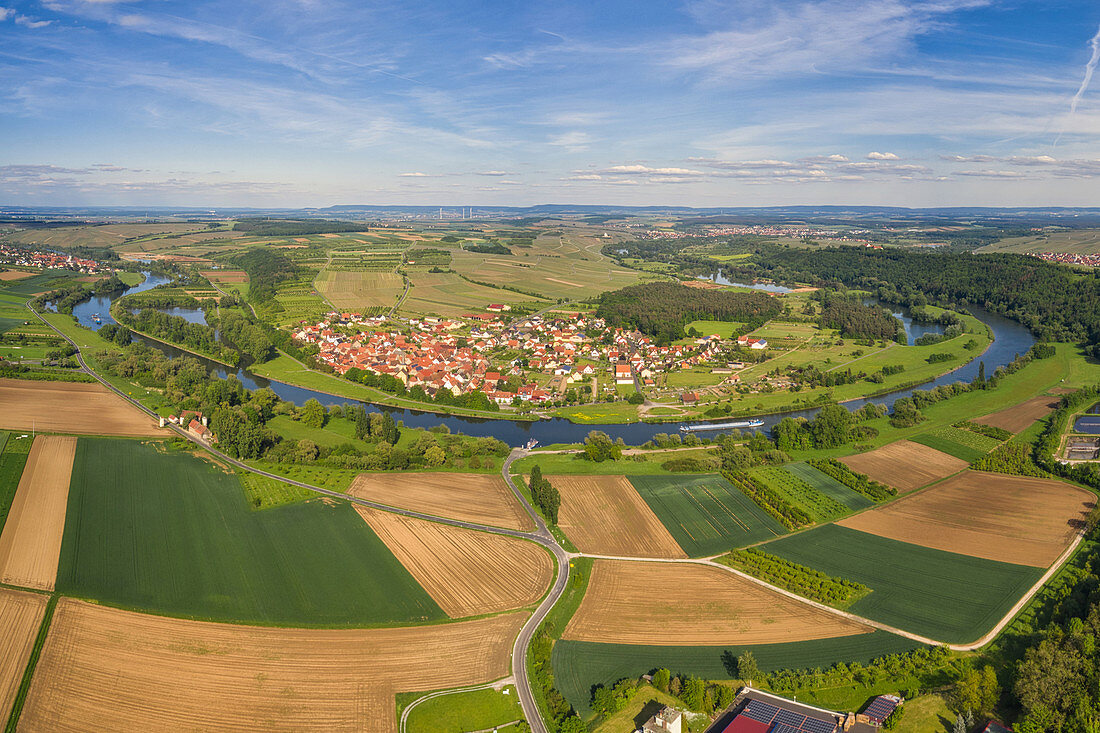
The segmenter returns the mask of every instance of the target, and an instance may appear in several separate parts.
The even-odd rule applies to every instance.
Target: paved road
[[[501,469],[502,476],[521,504],[534,520],[537,529],[533,532],[524,532],[440,517],[404,509],[347,495],[343,493],[315,486],[254,468],[197,439],[178,426],[169,424],[172,431],[232,465],[276,480],[357,504],[410,517],[463,528],[508,536],[536,542],[545,547],[554,555],[558,568],[555,581],[549,592],[521,630],[513,646],[512,659],[513,675],[523,711],[534,733],[549,733],[536,703],[527,671],[526,662],[528,650],[538,628],[564,593],[569,579],[570,558],[580,556],[641,562],[675,562],[699,564],[717,567],[786,597],[832,614],[926,644],[947,646],[953,650],[966,651],[976,650],[991,642],[1068,559],[1081,542],[1083,535],[1079,533],[1073,542],[1043,576],[987,634],[970,644],[947,644],[820,604],[710,559],[686,559],[676,560],[572,554],[567,552],[550,532],[543,520],[512,480],[510,470],[513,462],[530,454],[527,450],[516,448],[508,455]],[[42,322],[56,332],[77,350],[76,356],[83,370],[113,392],[155,419],[159,419],[158,415],[101,377],[87,365],[77,344],[34,310],[28,300],[27,307]],[[546,453],[561,451],[540,451]]]

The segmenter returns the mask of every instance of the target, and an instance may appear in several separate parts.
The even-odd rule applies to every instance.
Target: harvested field
[[[359,506],[354,507],[413,576],[452,619],[511,610],[536,603],[553,579],[553,565],[547,552],[531,542],[412,518]]]
[[[403,509],[454,519],[519,530],[533,530],[536,525],[499,474],[425,473],[399,474],[359,474],[348,491],[350,495]]]
[[[49,431],[54,432],[125,436],[161,436],[165,435],[149,417],[98,383],[71,383],[0,379],[0,429]]]
[[[1081,527],[1095,501],[1093,493],[1056,480],[967,471],[929,489],[841,521],[840,525],[865,532],[951,552],[998,561],[1046,568],[1058,558]]]
[[[59,602],[20,721],[22,730],[101,730],[370,731],[386,733],[397,731],[394,694],[398,691],[419,691],[489,682],[509,674],[511,645],[526,615],[517,613],[460,623],[422,627],[368,630],[310,630],[236,626],[144,615],[64,598]]]
[[[217,282],[227,282],[240,283],[248,281],[248,277],[246,272],[239,270],[221,270],[213,271],[207,270],[200,273],[208,279]]]
[[[56,436],[38,436],[34,440],[7,520],[0,538],[0,581],[13,585],[44,590],[54,590],[65,523],[69,486],[76,446],[76,438]]]
[[[690,645],[744,645],[792,642],[869,633],[871,628],[789,599],[721,569],[691,564],[595,560],[591,579],[581,606],[568,625],[563,639],[627,644]]]
[[[559,526],[581,551],[594,554],[667,558],[685,558],[684,551],[626,478],[622,476],[574,476],[558,475],[547,477],[560,493]]]
[[[1004,429],[1014,433],[1020,432],[1058,407],[1059,398],[1052,396],[1038,396],[1012,407],[978,418],[974,418],[974,422],[985,424]]]
[[[957,472],[967,467],[967,462],[937,450],[911,441],[901,440],[868,452],[838,459],[854,471],[865,474],[872,479],[894,487],[903,493],[920,487]]]
[[[320,272],[315,283],[318,290],[338,308],[361,309],[371,307],[388,307],[393,305],[404,288],[404,281],[402,276],[392,272],[377,272],[353,270],[327,270]]]
[[[36,273],[12,270],[0,271],[0,281],[11,281],[18,280],[34,276]]]
[[[7,717],[19,686],[47,604],[47,596],[28,592],[0,589],[0,619],[4,620],[0,632],[0,716]]]

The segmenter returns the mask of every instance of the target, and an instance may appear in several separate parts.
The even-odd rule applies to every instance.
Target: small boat
[[[678,429],[682,432],[690,432],[720,430],[739,428],[755,428],[762,427],[765,422],[761,419],[751,419],[753,420],[718,423],[706,423],[690,425],[683,425]]]
[[[101,319],[100,314],[96,313],[92,315],[92,321],[98,324],[102,323]]]

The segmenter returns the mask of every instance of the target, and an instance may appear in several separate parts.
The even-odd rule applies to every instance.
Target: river
[[[590,430],[600,430],[631,445],[643,444],[658,433],[676,431],[680,423],[637,423],[617,425],[585,425],[573,423],[563,418],[554,418],[530,422],[501,419],[484,419],[441,415],[429,412],[384,408],[366,403],[371,411],[385,410],[409,427],[428,428],[444,424],[454,433],[495,437],[515,447],[533,439],[543,444],[581,442]],[[1014,360],[1017,354],[1025,353],[1036,341],[1029,331],[1018,323],[976,307],[970,307],[971,313],[991,328],[996,339],[984,354],[960,369],[914,387],[871,398],[853,400],[843,404],[851,410],[870,402],[889,406],[897,398],[910,395],[915,389],[926,389],[959,381],[971,381],[977,376],[979,362],[984,361],[987,375]],[[269,387],[282,399],[300,405],[312,397],[329,406],[356,401],[260,377],[245,369],[233,370],[221,364],[154,340],[135,337],[173,358],[186,355],[199,360],[212,372],[223,378],[233,373],[249,390]],[[147,274],[147,279],[139,285],[112,296],[93,298],[74,307],[74,313],[82,325],[98,330],[99,326],[90,317],[99,312],[103,323],[114,322],[109,313],[111,301],[124,294],[148,290],[169,280]],[[820,408],[814,408],[760,416],[767,431],[784,417],[813,417]],[[746,286],[764,289],[761,284]],[[717,432],[701,433],[713,437]]]

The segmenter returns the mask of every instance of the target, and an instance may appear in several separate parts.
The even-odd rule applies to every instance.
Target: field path
[[[0,540],[0,581],[16,586],[52,591],[55,585],[64,530],[70,480],[77,439],[63,436],[38,436],[34,441]]]

